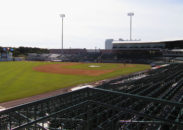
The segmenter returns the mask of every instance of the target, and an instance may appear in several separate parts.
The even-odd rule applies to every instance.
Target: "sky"
[[[166,40],[183,39],[183,0],[0,0],[0,46],[16,47],[23,46],[28,47],[55,48],[61,48],[61,29],[62,21],[58,14],[65,14],[64,23],[64,48],[72,48],[103,49],[105,45],[105,40],[111,38],[116,40],[120,38],[125,39],[129,39],[129,18],[127,15],[128,12],[134,12],[132,27],[132,39],[140,39],[143,41],[153,41]]]

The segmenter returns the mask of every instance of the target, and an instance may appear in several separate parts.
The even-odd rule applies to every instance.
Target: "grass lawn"
[[[110,78],[135,72],[145,70],[150,68],[150,66],[146,65],[140,65],[138,64],[134,66],[136,67],[131,67],[127,65],[123,67],[119,67],[124,64],[108,64],[98,63],[100,64],[93,63],[79,64],[72,66],[67,66],[72,68],[73,69],[95,69],[100,70],[115,69],[115,71],[105,74],[98,76],[92,76],[72,75],[56,74],[52,73],[38,72],[34,70],[33,71],[33,67],[42,65],[47,64],[58,64],[58,61],[57,63],[47,62],[0,62],[0,102],[3,102],[16,99],[27,97],[51,91],[58,89],[76,85],[84,83],[91,82],[108,78]],[[93,67],[95,68],[87,67],[91,65],[97,65],[101,67]]]

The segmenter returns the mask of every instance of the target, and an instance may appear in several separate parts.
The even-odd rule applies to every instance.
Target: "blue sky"
[[[59,16],[60,13],[65,13],[66,16],[64,20],[64,48],[104,48],[104,40],[110,38],[119,39],[117,38],[129,39],[129,18],[126,13],[133,11],[136,14],[133,18],[133,39],[141,39],[141,41],[183,39],[183,14],[182,16],[183,8],[183,2],[180,0],[1,0],[0,3],[0,46],[10,46],[14,47],[23,46],[35,47],[50,48],[61,48],[61,19]]]

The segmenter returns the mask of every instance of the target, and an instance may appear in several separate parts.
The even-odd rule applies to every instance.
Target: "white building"
[[[105,42],[105,49],[112,49],[113,47],[112,46],[112,42],[115,40],[111,39],[106,39]]]

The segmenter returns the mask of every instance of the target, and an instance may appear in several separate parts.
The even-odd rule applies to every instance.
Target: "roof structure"
[[[164,43],[177,42],[183,42],[183,40],[174,40],[160,41],[123,41],[115,40],[111,43],[116,44],[137,44],[135,43],[139,44],[137,43],[144,44],[155,44],[158,43],[156,44]]]

